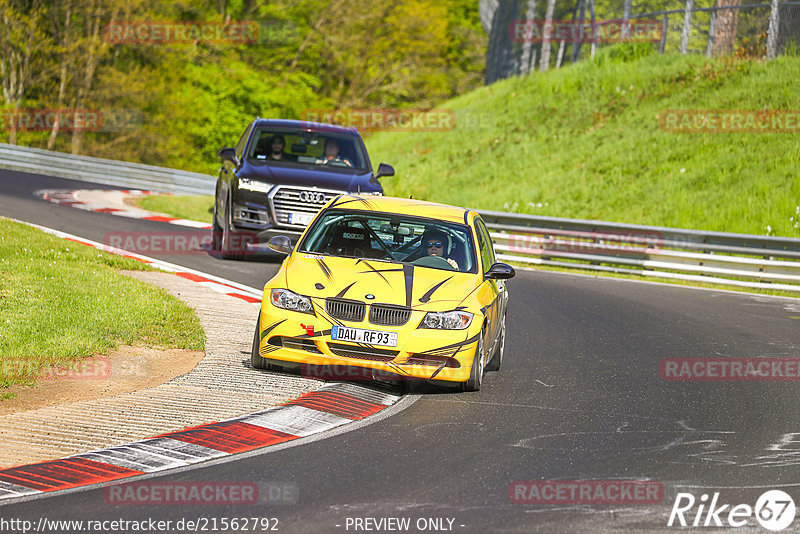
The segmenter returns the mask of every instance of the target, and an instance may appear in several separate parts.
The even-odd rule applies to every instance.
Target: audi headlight
[[[253,179],[240,177],[238,180],[238,188],[253,191],[263,192],[268,193],[273,188],[273,184],[268,183]]]
[[[428,312],[425,316],[420,324],[419,328],[436,329],[461,330],[467,328],[471,323],[473,317],[472,313],[461,311],[451,311],[447,312]]]
[[[272,304],[279,308],[305,313],[314,314],[312,303],[310,298],[297,294],[287,289],[271,289],[270,298]]]
[[[379,191],[361,191],[354,194],[365,196],[383,196],[383,193]]]

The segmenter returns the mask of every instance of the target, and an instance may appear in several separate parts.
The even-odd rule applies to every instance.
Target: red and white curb
[[[100,213],[104,213],[137,219],[168,223],[175,225],[203,229],[212,229],[211,224],[196,221],[172,217],[162,214],[126,205],[124,199],[128,197],[139,197],[154,194],[168,194],[139,190],[94,190],[44,189],[35,191],[34,195],[52,203]]]
[[[92,451],[59,459],[0,470],[0,500],[32,496],[38,494],[107,482],[190,465],[289,441],[327,431],[374,415],[401,400],[400,396],[352,384],[332,382],[279,406],[225,421],[202,425],[111,448]],[[240,298],[260,307],[262,291],[232,281],[109,246],[56,230],[26,222],[3,217],[8,220],[25,224],[61,238],[141,261],[159,269],[171,272],[227,295]]]
[[[399,396],[347,383],[331,383],[277,407],[225,421],[203,425],[157,436],[153,438],[49,461],[0,470],[0,499],[22,497],[122,479],[190,465],[289,441],[326,431],[376,414],[399,400]]]
[[[172,272],[181,277],[198,283],[216,292],[244,300],[260,306],[262,294],[261,290],[188,268],[107,245],[54,229],[15,219],[2,217],[2,218],[30,226],[55,236],[111,253],[137,260],[163,271]]]

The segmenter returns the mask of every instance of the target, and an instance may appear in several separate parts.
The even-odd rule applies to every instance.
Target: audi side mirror
[[[393,167],[389,165],[384,163],[380,163],[376,175],[375,173],[375,178],[379,178],[383,176],[394,176],[395,172]]]
[[[498,262],[492,265],[485,275],[487,279],[492,279],[501,280],[513,278],[515,275],[515,271],[513,267],[507,264]]]
[[[235,148],[226,147],[219,150],[218,155],[222,161],[229,161],[238,167],[239,163],[237,156],[236,158]]]
[[[269,249],[273,251],[278,253],[287,255],[291,253],[293,249],[291,241],[289,237],[278,235],[279,236],[274,236],[268,241],[267,245]]]

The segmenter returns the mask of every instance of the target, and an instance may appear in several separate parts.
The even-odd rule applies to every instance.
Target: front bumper
[[[257,244],[266,243],[273,237],[279,235],[291,237],[293,244],[297,242],[302,233],[303,229],[296,226],[288,227],[278,224],[268,201],[268,195],[265,193],[239,190],[234,200],[232,208],[232,226],[229,231],[242,242]]]
[[[476,321],[466,330],[437,330],[416,328],[425,312],[413,310],[408,323],[400,327],[380,326],[368,323],[346,323],[346,326],[381,331],[398,332],[398,343],[396,348],[340,341],[331,339],[332,324],[322,317],[277,308],[265,302],[260,312],[261,338],[259,345],[259,355],[292,369],[309,378],[352,380],[365,379],[401,380],[412,379],[433,380],[444,383],[463,382],[468,381],[480,330],[480,322]]]

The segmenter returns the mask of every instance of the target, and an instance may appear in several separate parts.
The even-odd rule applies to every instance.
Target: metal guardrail
[[[546,217],[487,211],[479,211],[489,228],[500,260],[531,264],[601,271],[752,287],[800,291],[800,239],[690,230],[586,220]]]
[[[64,153],[0,143],[0,168],[86,181],[95,183],[167,193],[192,194],[214,194],[216,180],[211,176],[161,167]]]
[[[499,259],[518,263],[620,273],[752,287],[800,291],[800,239],[690,230],[586,220],[549,217],[479,210],[490,231]],[[215,179],[210,176],[154,166],[61,153],[0,143],[0,168],[75,179],[103,184],[161,192],[191,194],[214,194]]]

